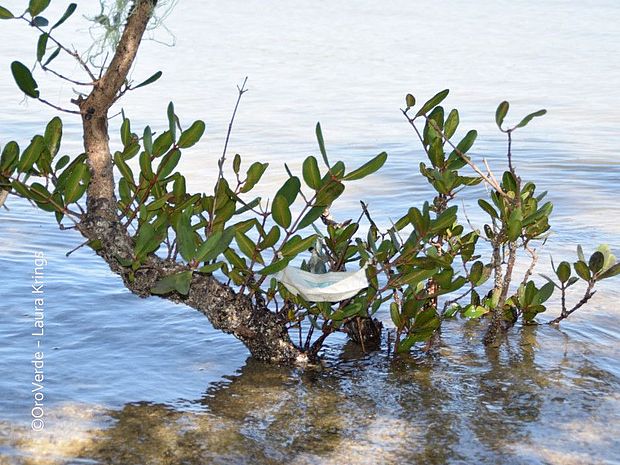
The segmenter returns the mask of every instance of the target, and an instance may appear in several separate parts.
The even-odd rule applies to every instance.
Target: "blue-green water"
[[[0,463],[332,463],[573,464],[620,463],[619,354],[620,329],[618,280],[604,282],[589,306],[557,328],[514,328],[510,344],[497,353],[483,350],[477,324],[449,323],[437,353],[394,361],[382,353],[363,355],[337,337],[327,344],[325,370],[305,372],[269,367],[247,360],[247,351],[236,339],[213,330],[206,319],[195,311],[156,299],[142,300],[130,294],[100,260],[84,247],[67,258],[65,253],[82,243],[77,232],[57,230],[53,217],[42,215],[28,204],[12,201],[0,216]],[[176,38],[176,47],[145,42],[132,78],[138,81],[161,69],[165,74],[157,84],[129,95],[121,103],[136,127],[165,125],[165,106],[172,99],[182,120],[204,119],[208,124],[205,141],[185,153],[183,163],[191,189],[204,191],[212,186],[238,84],[248,75],[250,91],[243,98],[229,151],[272,164],[260,191],[273,193],[284,176],[283,161],[296,170],[304,157],[317,152],[313,127],[320,120],[331,156],[354,166],[384,149],[390,156],[382,172],[349,190],[332,212],[339,219],[359,216],[357,199],[363,198],[383,225],[430,194],[417,169],[423,153],[399,111],[407,91],[423,99],[446,87],[452,90],[448,103],[460,108],[462,125],[480,130],[475,152],[500,170],[505,146],[493,123],[495,107],[503,98],[511,101],[513,119],[544,106],[550,113],[516,135],[515,159],[523,176],[535,180],[555,204],[552,238],[541,252],[540,272],[549,271],[548,255],[572,261],[578,242],[588,250],[607,242],[620,256],[620,163],[616,152],[620,142],[620,71],[614,58],[620,45],[619,4],[599,0],[585,4],[558,0],[546,2],[353,2],[180,2],[165,23]],[[14,59],[32,63],[37,36],[28,28],[4,21],[0,25],[0,144],[15,138],[23,147],[54,113],[17,94],[7,66]],[[33,399],[34,312],[31,289],[35,250],[45,254],[45,431],[29,432]],[[43,93],[63,105],[73,95],[71,87],[40,76]],[[64,153],[79,153],[81,140],[78,121],[66,116]],[[68,23],[63,36],[78,48],[89,41],[85,23],[77,17]],[[484,218],[465,198],[468,215],[477,224]],[[65,61],[63,72],[78,73],[77,67]],[[169,40],[161,30],[154,38]]]

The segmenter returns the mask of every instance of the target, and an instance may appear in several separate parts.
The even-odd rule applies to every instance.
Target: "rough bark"
[[[150,289],[160,278],[189,269],[187,265],[151,255],[143,265],[135,271],[120,264],[133,259],[134,243],[118,216],[112,160],[107,124],[109,110],[117,98],[137,53],[141,40],[156,3],[156,0],[137,0],[134,4],[115,54],[105,74],[96,82],[87,98],[78,101],[82,117],[85,150],[87,154],[91,177],[87,193],[87,211],[77,228],[84,236],[96,245],[97,252],[109,265],[112,271],[121,276],[127,288],[143,298],[151,295]],[[206,315],[214,327],[235,336],[245,344],[255,358],[279,364],[302,364],[308,362],[308,356],[299,350],[291,341],[283,321],[265,307],[254,304],[247,296],[237,294],[228,286],[209,276],[194,273],[188,295],[182,295],[175,292],[165,295],[167,299],[193,307]]]

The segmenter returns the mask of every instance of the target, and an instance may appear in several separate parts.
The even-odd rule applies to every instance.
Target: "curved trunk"
[[[115,54],[105,74],[97,81],[88,97],[78,101],[82,115],[84,147],[87,154],[91,177],[87,193],[87,210],[78,227],[83,236],[96,245],[97,254],[107,262],[113,272],[121,276],[126,287],[134,293],[142,297],[151,295],[150,289],[160,278],[190,269],[186,265],[151,255],[143,265],[136,270],[120,265],[127,260],[133,260],[133,240],[119,219],[107,125],[108,111],[117,98],[134,60],[141,40],[156,3],[156,0],[137,0],[134,4]],[[231,288],[212,277],[194,273],[188,295],[182,295],[174,292],[166,295],[167,299],[193,307],[206,315],[214,327],[235,336],[245,344],[255,358],[275,363],[288,364],[302,364],[308,362],[308,356],[297,348],[290,340],[284,321],[264,306],[257,306],[245,295],[236,294]]]

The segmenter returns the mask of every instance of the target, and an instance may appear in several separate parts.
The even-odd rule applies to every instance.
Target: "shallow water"
[[[620,463],[619,281],[604,281],[591,303],[557,330],[546,326],[513,329],[508,346],[486,353],[480,343],[481,328],[475,323],[449,323],[436,353],[392,360],[383,351],[365,356],[340,338],[327,341],[325,370],[301,371],[269,367],[248,359],[246,349],[233,338],[213,330],[206,319],[195,311],[156,299],[142,300],[130,294],[104,264],[84,248],[66,258],[64,254],[82,242],[73,231],[59,231],[51,216],[41,216],[27,204],[11,201],[9,211],[0,212],[0,263],[5,278],[0,281],[0,463],[293,463],[567,464]],[[352,185],[332,212],[339,218],[358,217],[357,198],[364,198],[381,224],[424,199],[430,192],[416,170],[423,153],[398,110],[407,91],[422,99],[447,86],[453,90],[449,102],[460,109],[463,128],[476,127],[481,134],[474,153],[486,156],[499,171],[506,145],[494,129],[493,114],[499,100],[511,100],[513,119],[544,106],[550,113],[517,134],[515,156],[523,177],[534,179],[555,204],[552,238],[541,253],[540,273],[549,270],[547,255],[572,261],[578,242],[588,250],[607,242],[620,256],[620,163],[616,154],[620,141],[620,68],[613,64],[620,42],[617,24],[620,8],[616,2],[506,1],[468,3],[453,1],[430,5],[415,1],[361,2],[200,2],[182,1],[165,23],[177,38],[174,49],[150,41],[144,45],[134,76],[136,82],[160,68],[165,73],[159,83],[128,96],[123,105],[136,127],[165,125],[165,107],[171,99],[185,124],[199,117],[207,122],[207,139],[183,156],[192,189],[201,190],[211,186],[236,93],[235,86],[248,74],[250,91],[243,98],[229,151],[242,154],[245,162],[265,159],[272,164],[261,192],[274,192],[283,177],[283,160],[295,169],[307,154],[317,154],[313,126],[320,119],[331,156],[353,166],[385,149],[391,157],[382,171],[360,185]],[[16,138],[23,147],[54,113],[16,95],[7,65],[15,58],[31,63],[36,37],[28,30],[4,21],[0,26],[0,143]],[[30,432],[34,351],[31,279],[37,249],[49,259],[45,271],[45,431]],[[64,153],[76,153],[81,149],[78,121],[66,117]],[[71,87],[42,82],[44,92],[60,103],[72,96]],[[64,35],[77,46],[83,44],[88,32],[76,17]],[[476,223],[483,218],[466,199],[468,215]],[[69,63],[63,71],[76,72]]]

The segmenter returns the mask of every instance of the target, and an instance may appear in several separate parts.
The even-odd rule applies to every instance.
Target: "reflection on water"
[[[438,349],[432,354],[413,353],[409,358],[393,360],[380,353],[365,355],[349,345],[327,356],[325,368],[304,371],[272,367],[249,359],[237,373],[207,387],[202,396],[171,403],[132,402],[114,411],[69,404],[58,408],[50,430],[35,437],[23,431],[0,430],[0,448],[17,463],[32,464],[63,463],[63,456],[72,463],[139,464],[310,464],[443,463],[533,464],[537,463],[576,464],[617,463],[620,396],[620,378],[591,364],[581,343],[552,328],[520,327],[509,344],[498,350],[484,351],[470,342],[472,337],[480,338],[482,327],[472,323],[463,331],[449,324]]]

